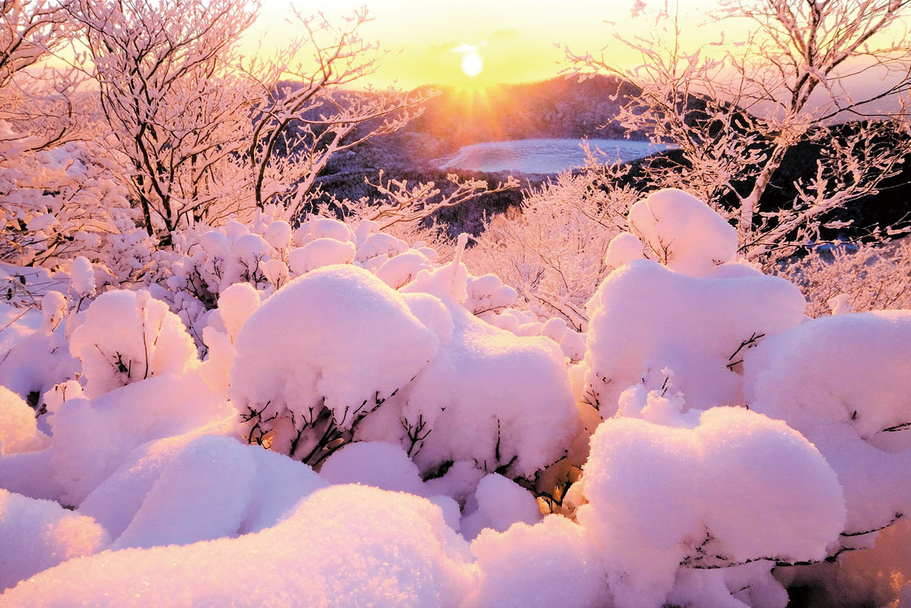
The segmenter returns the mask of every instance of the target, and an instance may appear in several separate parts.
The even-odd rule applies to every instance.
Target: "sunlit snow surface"
[[[528,173],[552,174],[584,165],[585,157],[581,140],[571,139],[530,139],[524,140],[483,143],[462,147],[454,156],[446,158],[439,166],[442,170],[455,169],[490,172],[508,171]],[[593,152],[600,150],[607,156],[595,155],[601,162],[630,161],[665,150],[666,146],[641,141],[590,139],[589,144]]]

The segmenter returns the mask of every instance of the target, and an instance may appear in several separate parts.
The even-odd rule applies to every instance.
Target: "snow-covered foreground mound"
[[[559,319],[541,319],[516,308],[516,292],[494,276],[472,277],[461,263],[464,238],[452,263],[439,265],[434,251],[381,233],[367,221],[355,227],[317,217],[297,228],[266,218],[183,236],[187,242],[159,260],[169,273],[149,289],[103,291],[88,260],[74,261],[67,293],[51,291],[4,343],[0,375],[0,602],[5,606],[65,605],[486,606],[656,607],[662,605],[784,607],[788,585],[813,585],[829,605],[872,597],[880,604],[911,600],[911,529],[903,523],[911,503],[911,311],[891,311],[806,320],[801,294],[787,281],[765,275],[738,259],[736,233],[703,203],[672,189],[640,201],[630,212],[630,229],[612,242],[604,264],[612,270],[588,304],[591,331],[583,337]]]

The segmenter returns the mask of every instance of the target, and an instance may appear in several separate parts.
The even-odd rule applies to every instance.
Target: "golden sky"
[[[379,42],[387,52],[377,73],[363,83],[378,86],[393,84],[408,89],[427,84],[479,87],[492,84],[537,81],[552,77],[567,66],[563,53],[555,44],[569,45],[576,52],[597,51],[606,45],[613,61],[635,65],[636,55],[614,39],[615,33],[648,32],[647,20],[632,18],[633,0],[367,0],[318,0],[310,2],[299,0],[266,0],[250,40],[265,31],[270,45],[294,35],[294,29],[286,21],[293,7],[305,14],[322,11],[333,22],[341,23],[341,16],[352,13],[358,7],[366,5],[373,20],[361,28],[365,39]],[[697,31],[704,25],[706,0],[680,0],[681,10]]]

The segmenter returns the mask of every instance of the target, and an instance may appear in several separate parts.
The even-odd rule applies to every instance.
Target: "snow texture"
[[[102,527],[89,517],[78,515],[66,510],[52,501],[29,498],[0,488],[0,587],[0,591],[13,587],[17,583],[69,559],[92,554],[106,547],[111,542]]]
[[[273,527],[237,538],[197,543],[191,545],[108,551],[85,559],[73,560],[31,578],[0,598],[5,607],[44,605],[101,606],[285,606],[296,605],[338,607],[365,605],[415,607],[452,606],[477,584],[467,543],[446,526],[441,509],[425,499],[402,493],[392,493],[363,486],[334,486],[314,493],[287,518]]]
[[[671,428],[631,418],[615,418],[603,422],[592,437],[591,452],[584,469],[583,490],[589,503],[578,508],[578,518],[599,547],[617,608],[660,605],[672,588],[679,565],[700,566],[731,565],[762,558],[782,561],[823,559],[829,544],[837,540],[846,516],[842,491],[834,472],[812,444],[784,424],[741,408],[716,408],[703,412],[695,429]]]
[[[668,376],[666,369],[673,371],[670,392],[682,391],[690,407],[700,408],[743,403],[742,380],[738,365],[749,346],[762,337],[783,331],[802,322],[806,302],[796,287],[785,280],[764,275],[741,264],[720,267],[710,276],[699,278],[677,273],[650,260],[634,260],[608,275],[587,305],[590,321],[585,381],[590,390],[588,398],[600,407],[602,417],[609,417],[616,411],[620,394],[627,387],[644,382],[648,389],[663,387]]]
[[[651,194],[631,207],[628,216],[631,231],[645,241],[661,262],[673,270],[687,275],[701,277],[710,274],[715,266],[735,260],[738,246],[738,236],[736,230],[706,204],[688,193],[675,189],[663,189]]]

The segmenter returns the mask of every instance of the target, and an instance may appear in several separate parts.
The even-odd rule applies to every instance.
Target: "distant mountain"
[[[498,85],[475,91],[440,87],[441,94],[427,102],[424,114],[409,125],[407,131],[415,133],[425,133],[446,141],[453,149],[479,142],[542,138],[616,138],[625,136],[624,131],[614,120],[620,109],[637,91],[632,85],[616,78],[599,75],[580,82],[576,79],[557,78],[535,83],[508,85]],[[645,134],[639,134],[639,138],[645,139]]]
[[[619,79],[599,75],[581,82],[576,79],[556,78],[535,83],[497,85],[477,90],[433,86],[421,87],[421,93],[432,90],[440,93],[426,103],[422,114],[397,133],[371,140],[356,151],[363,166],[383,167],[388,170],[427,167],[430,161],[455,152],[463,146],[482,142],[548,138],[586,138],[617,139],[628,136],[615,119],[620,109],[636,92],[635,87]],[[630,133],[629,138],[647,140],[644,133]]]

